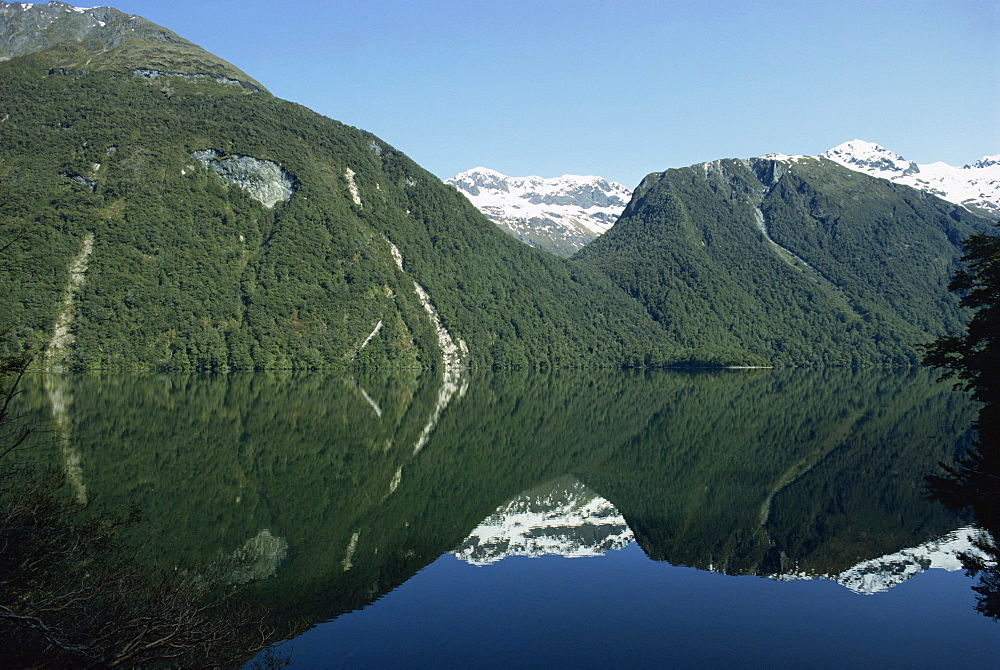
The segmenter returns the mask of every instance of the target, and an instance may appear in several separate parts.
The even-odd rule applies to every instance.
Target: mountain
[[[240,86],[253,91],[265,91],[264,87],[236,67],[166,29],[138,16],[128,15],[110,7],[78,8],[62,2],[53,1],[46,4],[12,3],[0,2],[0,61],[48,50],[48,60],[53,67],[80,72],[94,70],[129,71],[136,76],[152,78],[167,76],[210,79]]]
[[[642,182],[616,225],[576,254],[573,260],[611,276],[628,294],[640,300],[673,340],[684,346],[717,351],[745,350],[773,363],[859,364],[876,362],[915,364],[917,346],[963,324],[965,316],[946,286],[959,265],[961,241],[973,232],[990,229],[990,223],[961,207],[908,187],[854,172],[826,158],[766,157],[744,160],[726,159],[649,175]]]
[[[480,166],[444,181],[462,191],[478,209],[498,225],[521,241],[562,256],[569,256],[608,230],[622,213],[632,194],[623,186],[600,177],[567,175],[552,179],[537,177],[510,177]],[[827,158],[850,169],[912,187],[965,207],[973,213],[1000,221],[1000,156],[986,156],[973,164],[957,167],[940,162],[920,166],[876,144],[860,140],[853,140],[834,147],[817,157]],[[778,153],[763,157],[784,160],[793,158]]]
[[[497,229],[461,195],[375,136],[274,97],[236,68],[150,22],[106,8],[85,10],[58,3],[43,5],[0,3],[5,62],[0,63],[0,198],[4,214],[1,247],[11,241],[0,267],[0,305],[8,319],[0,354],[36,352],[49,368],[261,369],[326,367],[349,364],[413,367],[588,365],[621,365],[664,341],[642,308],[604,276],[519,243]]]
[[[64,471],[73,493],[101,510],[140,505],[149,524],[134,528],[145,560],[198,566],[239,552],[252,560],[245,573],[275,574],[257,585],[271,597],[274,610],[314,623],[365,606],[475,534],[484,559],[512,550],[555,550],[564,537],[575,554],[618,546],[630,527],[639,546],[651,559],[734,575],[839,575],[873,558],[890,556],[948,534],[963,522],[924,493],[923,476],[971,445],[976,408],[929,370],[787,369],[764,371],[662,371],[554,370],[548,373],[477,370],[443,413],[439,410],[443,386],[429,374],[414,378],[406,370],[286,372],[255,374],[31,375],[16,403],[36,422],[51,421],[56,432],[36,433],[38,452]]]
[[[573,477],[566,476],[524,492],[500,507],[479,525],[450,553],[472,565],[487,566],[513,556],[534,557],[553,555],[569,558],[599,557],[612,550],[621,549],[635,540],[634,535],[626,520],[614,504],[597,495]],[[872,595],[885,592],[927,570],[939,569],[951,572],[963,569],[961,555],[985,557],[974,541],[983,531],[971,526],[960,528],[914,547],[904,548],[890,554],[864,560],[837,573],[788,570],[758,574],[778,581],[825,579],[834,581],[857,594]]]
[[[832,577],[839,583],[854,592],[867,595],[884,592],[922,572],[931,569],[941,569],[952,572],[963,569],[961,555],[967,555],[983,558],[987,558],[976,544],[977,537],[980,541],[984,532],[974,527],[964,527],[912,548],[903,549],[892,554],[864,561]]]
[[[861,140],[851,140],[823,153],[823,156],[853,170],[909,186],[930,193],[950,202],[962,205],[973,212],[1000,221],[1000,156],[987,156],[973,164],[957,167],[941,162],[920,165],[878,145]]]
[[[501,228],[523,242],[562,256],[568,256],[610,228],[624,209],[631,195],[630,191],[620,184],[594,176],[565,175],[548,179],[535,176],[523,177],[510,177],[486,168],[479,167],[459,174],[444,182],[457,188],[482,212]]]
[[[481,522],[451,553],[461,560],[474,565],[487,566],[513,556],[532,557],[554,555],[569,558],[597,557],[626,546],[636,539],[627,521],[613,503],[599,496],[574,477],[564,476],[524,492],[497,508],[495,512]],[[961,555],[985,557],[974,541],[984,532],[972,526],[966,526],[919,544],[884,555],[863,560],[839,572],[832,573],[795,569],[794,565],[775,572],[762,572],[757,574],[779,581],[825,579],[833,581],[858,594],[869,595],[885,592],[927,570],[939,569],[951,572],[963,569]]]
[[[464,196],[373,135],[274,97],[240,70],[154,23],[107,8],[82,9],[56,2],[40,5],[0,2],[0,211],[0,309],[5,315],[0,355],[31,354],[48,369],[310,369],[349,366],[442,369],[439,409],[461,393],[464,367],[907,364],[917,361],[916,346],[963,325],[966,316],[946,287],[959,264],[961,239],[990,225],[964,209],[908,187],[854,172],[825,159],[724,160],[647,176],[614,226],[568,259],[533,249],[500,230]],[[480,173],[480,193],[531,194],[521,206],[560,207],[564,222],[574,212],[621,206],[624,194],[596,179],[533,186]]]

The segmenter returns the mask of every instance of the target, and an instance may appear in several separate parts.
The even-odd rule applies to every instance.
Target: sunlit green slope
[[[641,184],[617,225],[574,257],[580,264],[604,270],[632,295],[642,301],[651,315],[683,346],[748,350],[773,362],[799,364],[916,363],[916,346],[960,325],[963,316],[946,286],[959,261],[961,239],[990,224],[957,206],[912,189],[856,173],[824,159],[767,159],[723,160],[649,175]]]
[[[0,308],[11,327],[8,349],[36,351],[51,367],[209,369],[330,367],[354,361],[367,365],[436,365],[442,362],[439,324],[468,365],[621,365],[663,345],[659,330],[639,305],[600,274],[523,246],[497,230],[465,198],[376,137],[261,91],[210,77],[190,77],[190,58],[154,44],[128,51],[118,61],[102,51],[98,68],[76,69],[91,46],[74,43],[0,62],[0,240],[7,245],[0,274]],[[139,55],[174,75],[151,77],[136,73]]]
[[[946,284],[957,266],[959,240],[989,224],[952,204],[815,159],[723,161],[652,175],[642,183],[618,225],[569,261],[532,249],[497,230],[465,198],[376,137],[272,96],[240,70],[149,21],[104,7],[77,11],[62,4],[0,3],[0,334],[0,354],[31,352],[52,369],[144,368],[179,369],[325,368],[354,363],[366,366],[561,366],[908,364],[916,362],[918,345],[961,325],[963,316]]]

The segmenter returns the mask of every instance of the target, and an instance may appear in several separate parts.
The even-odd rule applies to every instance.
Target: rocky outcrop
[[[226,581],[232,584],[243,584],[264,579],[273,576],[288,554],[288,542],[282,537],[275,536],[267,529],[262,529],[257,535],[250,539],[240,548],[231,554],[228,559],[232,566],[226,576]]]
[[[167,72],[145,68],[140,68],[133,71],[133,76],[141,78],[151,79],[155,79],[163,77],[177,77],[187,79],[211,79],[218,83],[233,85],[239,86],[250,91],[259,92],[264,91],[261,87],[251,83],[231,78],[226,76],[201,73],[188,74],[179,72]]]
[[[252,197],[268,208],[273,208],[277,202],[290,200],[292,195],[297,189],[298,182],[295,177],[273,162],[237,154],[225,154],[213,149],[192,152],[192,156],[205,167],[215,172],[228,184],[237,186],[245,190]]]

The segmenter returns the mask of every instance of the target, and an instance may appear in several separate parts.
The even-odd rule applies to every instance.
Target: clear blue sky
[[[373,132],[443,179],[480,164],[511,175],[597,174],[633,187],[649,172],[725,157],[749,157],[769,153],[816,154],[854,137],[876,142],[922,164],[939,160],[959,165],[1000,152],[1000,0],[625,0],[621,1],[519,0],[351,0],[119,0],[111,5],[162,25],[240,67],[280,97],[297,102],[327,116]]]

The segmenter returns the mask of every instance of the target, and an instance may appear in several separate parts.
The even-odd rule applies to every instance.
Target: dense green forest
[[[964,318],[956,297],[947,292],[948,279],[958,266],[962,238],[989,225],[962,208],[908,188],[856,173],[826,160],[808,159],[789,162],[756,158],[751,161],[725,160],[649,175],[640,186],[616,226],[575,255],[577,262],[602,270],[646,306],[651,314],[680,345],[747,350],[776,364],[916,364],[916,346],[957,326]]]
[[[16,329],[12,346],[16,351],[44,351],[60,311],[73,261],[93,236],[85,276],[73,301],[73,346],[67,348],[66,367],[194,369],[323,368],[354,361],[367,365],[426,366],[440,362],[433,326],[414,292],[414,280],[426,289],[450,334],[467,342],[473,364],[490,365],[624,364],[662,338],[643,310],[602,275],[516,243],[489,223],[464,197],[373,136],[271,96],[207,80],[150,80],[105,73],[49,74],[39,54],[3,63],[0,90],[5,120],[0,126],[0,193],[4,241],[13,241],[1,271],[3,310]],[[191,154],[208,149],[277,163],[298,185],[293,198],[270,209],[200,165]],[[390,241],[399,248],[404,265],[400,271],[390,251]],[[381,322],[379,332],[361,351],[361,346]]]

